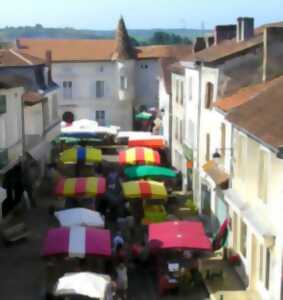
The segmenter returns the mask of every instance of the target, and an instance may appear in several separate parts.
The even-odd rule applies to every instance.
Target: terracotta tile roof
[[[276,148],[281,145],[283,145],[283,120],[282,116],[283,106],[283,76],[281,76],[269,83],[268,87],[261,92],[252,99],[238,107],[234,108],[227,116],[226,119],[232,123],[237,127],[244,130],[259,139],[265,144]]]
[[[155,45],[151,46],[137,47],[137,56],[139,59],[154,58],[171,58],[182,59],[188,56],[192,53],[192,46],[190,45]]]
[[[111,60],[116,48],[116,44],[115,40],[66,40],[58,39],[60,40],[50,39],[18,39],[18,46],[21,53],[45,59],[46,50],[52,50],[52,58],[54,62],[75,61],[106,61]],[[192,47],[189,45],[164,45],[160,46],[149,46],[139,47],[135,48],[137,59],[148,59],[152,58],[156,59],[161,58],[167,58],[171,57],[182,58],[185,56],[190,54]]]
[[[257,95],[262,92],[266,89],[272,84],[274,80],[273,80],[266,83],[262,83],[256,84],[241,88],[237,92],[230,96],[225,97],[216,101],[214,104],[215,107],[223,111],[224,112],[228,112],[234,108],[239,106],[245,103],[250,100]]]
[[[40,64],[44,63],[44,61],[40,59],[27,54],[23,54],[18,51],[14,49],[0,49],[0,67],[21,66]]]
[[[260,34],[246,41],[238,42],[237,43],[236,39],[230,40],[226,40],[216,45],[214,45],[201,51],[197,52],[196,52],[194,56],[189,58],[188,60],[196,61],[200,61],[206,63],[210,63],[215,62],[221,59],[223,59],[247,50],[253,48],[257,47],[263,44],[263,38],[262,34]]]

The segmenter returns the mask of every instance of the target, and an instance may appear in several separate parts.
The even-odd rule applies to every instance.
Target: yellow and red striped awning
[[[60,155],[60,160],[65,164],[74,164],[78,162],[78,161],[82,161],[86,163],[87,164],[91,164],[99,162],[103,161],[102,160],[102,152],[100,149],[96,149],[92,147],[76,147],[63,151]]]
[[[59,181],[56,187],[56,194],[57,196],[68,197],[91,197],[100,196],[104,194],[105,193],[106,185],[106,181],[104,177],[88,177],[84,178],[64,178]]]
[[[139,164],[148,165],[160,165],[160,156],[158,152],[146,147],[134,147],[136,148],[131,148],[127,150],[123,151],[119,153],[119,162],[120,164],[133,165]]]
[[[134,199],[139,198],[144,199],[148,199],[165,200],[167,197],[167,192],[163,182],[151,181],[139,180],[141,181],[134,181],[124,182],[122,185],[123,193],[125,198],[130,199]]]

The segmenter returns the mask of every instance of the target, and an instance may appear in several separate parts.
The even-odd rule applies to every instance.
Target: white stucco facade
[[[22,152],[22,105],[21,98],[24,90],[20,87],[15,88],[7,89],[0,89],[0,96],[5,97],[6,107],[6,112],[1,114],[0,115],[0,149],[3,151],[7,151],[7,158],[9,162],[16,161],[21,156]]]
[[[54,81],[60,85],[60,113],[61,117],[64,112],[69,111],[73,113],[76,119],[80,119],[85,118],[95,120],[102,114],[104,120],[100,119],[103,125],[112,125],[119,126],[124,130],[128,130],[132,129],[133,108],[142,105],[146,105],[147,107],[158,106],[158,90],[159,64],[158,60],[144,59],[146,60],[136,60],[84,62],[75,62],[53,63],[52,70]],[[97,91],[99,85],[101,90]]]

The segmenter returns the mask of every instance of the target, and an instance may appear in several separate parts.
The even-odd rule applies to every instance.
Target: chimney
[[[47,76],[47,81],[49,85],[52,81],[52,54],[51,50],[47,50],[46,53],[45,58],[45,62],[48,69]]]
[[[237,26],[235,25],[218,25],[215,27],[214,34],[214,44],[216,45],[226,40],[230,40],[236,37]]]
[[[237,42],[248,40],[254,36],[254,18],[248,17],[239,17],[237,20]]]
[[[194,40],[193,47],[193,52],[195,53],[202,50],[206,48],[206,42],[204,37],[198,37]]]
[[[206,45],[206,49],[207,48],[211,47],[214,43],[214,38],[215,40],[214,36],[209,36],[205,38]]]
[[[263,35],[263,82],[268,81],[278,76],[283,75],[283,50],[282,52],[283,46],[283,27],[265,27]]]

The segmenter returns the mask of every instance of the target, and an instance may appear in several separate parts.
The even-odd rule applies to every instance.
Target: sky
[[[45,27],[71,27],[81,29],[110,30],[115,29],[120,15],[124,16],[126,24],[129,29],[172,28],[191,28],[198,29],[203,26],[207,29],[212,29],[215,25],[235,23],[237,17],[242,16],[251,16],[255,18],[256,25],[282,20],[283,22],[283,0],[10,0],[6,1],[2,0],[1,8],[0,27],[11,26],[20,26],[41,24]]]

